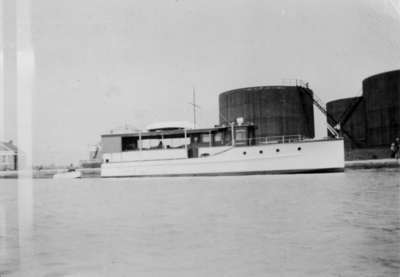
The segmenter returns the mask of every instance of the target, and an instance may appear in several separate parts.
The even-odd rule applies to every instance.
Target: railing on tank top
[[[308,88],[308,83],[303,80],[299,79],[290,79],[286,78],[281,80],[282,85],[287,86],[294,86]]]

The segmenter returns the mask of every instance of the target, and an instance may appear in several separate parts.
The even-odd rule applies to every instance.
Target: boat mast
[[[196,109],[200,109],[200,105],[199,107],[196,103],[196,101],[195,89],[193,86],[193,102],[188,103],[193,106],[193,118],[194,128],[196,128],[196,122],[197,124],[196,120],[197,116],[196,118]]]

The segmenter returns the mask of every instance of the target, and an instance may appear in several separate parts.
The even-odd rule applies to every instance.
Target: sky
[[[34,164],[77,164],[79,160],[88,158],[89,146],[100,142],[100,135],[120,126],[128,125],[142,129],[148,124],[160,121],[179,120],[192,121],[192,89],[196,90],[197,102],[201,107],[198,112],[199,127],[207,127],[218,123],[218,95],[224,91],[247,86],[278,85],[286,78],[307,80],[316,94],[325,102],[336,99],[361,95],[361,81],[370,75],[400,68],[400,1],[378,0],[228,0],[157,0],[84,0],[33,0],[31,8],[31,39],[35,59],[33,84],[32,137]],[[13,0],[4,0],[2,20],[5,55],[4,69],[5,87],[5,139],[17,141],[15,86],[13,82],[15,67],[15,21]],[[317,135],[325,134],[322,116],[317,113]]]

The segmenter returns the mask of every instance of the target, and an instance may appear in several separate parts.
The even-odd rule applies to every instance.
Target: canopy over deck
[[[161,131],[170,130],[189,129],[193,129],[193,124],[189,122],[185,121],[168,121],[166,122],[160,122],[151,124],[147,126],[146,125],[146,130],[150,132],[153,131]]]
[[[185,136],[185,131],[187,136],[204,134],[215,133],[221,131],[225,131],[231,128],[230,126],[223,125],[221,126],[217,126],[210,128],[188,129],[175,129],[171,130],[167,129],[161,130],[151,131],[124,133],[112,134],[114,133],[107,134],[103,134],[102,137],[135,137],[143,139],[150,139],[154,138],[155,139],[163,137],[164,138],[181,138]],[[241,127],[254,127],[254,124],[250,123],[246,123],[239,126]]]

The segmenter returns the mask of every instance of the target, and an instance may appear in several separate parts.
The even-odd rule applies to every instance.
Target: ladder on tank
[[[299,90],[307,95],[312,99],[313,103],[328,119],[327,126],[328,131],[336,138],[340,137],[340,133],[346,135],[354,144],[358,146],[360,145],[354,137],[348,131],[343,128],[344,123],[349,119],[351,115],[360,103],[362,100],[361,98],[356,101],[346,109],[344,113],[341,115],[340,120],[337,120],[327,111],[326,106],[322,100],[309,88],[308,84],[303,81],[296,81],[296,86]]]
[[[345,110],[342,114],[339,119],[340,124],[343,126],[348,120],[361,102],[362,102],[363,98],[361,97],[357,97],[356,100],[351,103],[347,106]]]
[[[327,125],[328,131],[336,138],[340,137],[340,134],[346,135],[355,146],[361,146],[360,144],[347,130],[342,127],[347,121],[355,110],[362,100],[362,98],[360,98],[347,108],[340,117],[340,120],[336,120],[326,109],[326,105],[324,103],[308,86],[308,84],[303,81],[296,81],[296,87],[302,92],[309,96],[312,100],[314,105],[326,116],[328,120]]]
[[[335,118],[328,113],[325,107],[326,106],[323,102],[319,97],[315,95],[311,89],[309,89],[308,84],[300,80],[296,80],[296,86],[300,91],[305,93],[307,95],[312,99],[313,103],[330,121],[334,123],[333,127],[328,121],[327,124],[327,128],[330,133],[336,138],[340,137],[340,126],[339,122],[336,121]]]
[[[356,110],[359,105],[363,100],[363,97],[359,96],[357,96],[357,98],[349,104],[348,105],[345,110],[340,116],[338,121],[343,132],[349,139],[354,146],[359,147],[363,147],[364,145],[363,143],[356,139],[344,128],[346,123],[351,117],[351,116]],[[360,95],[361,93],[360,92],[356,95]]]

